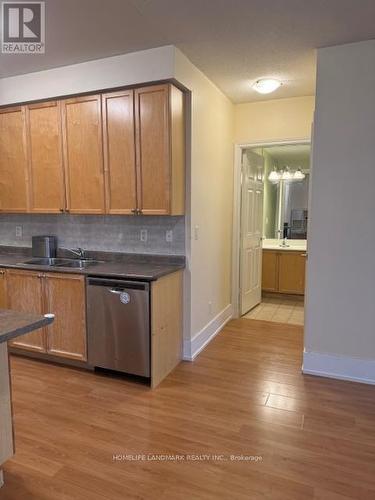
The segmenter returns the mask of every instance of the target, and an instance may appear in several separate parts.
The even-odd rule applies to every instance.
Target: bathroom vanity
[[[305,287],[305,271],[307,254],[307,250],[306,240],[288,240],[283,247],[282,240],[264,240],[263,245],[262,280],[262,291],[283,294],[304,295]]]

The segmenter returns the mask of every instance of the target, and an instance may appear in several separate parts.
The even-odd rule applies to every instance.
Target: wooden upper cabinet
[[[104,163],[105,172],[106,194],[106,212],[112,214],[134,214],[137,207],[136,188],[136,177],[134,123],[134,97],[132,89],[127,91],[115,92],[102,95],[103,125]]]
[[[7,270],[7,304],[8,308],[20,311],[39,314],[43,314],[43,297],[42,274],[35,272],[16,270]],[[12,342],[9,344],[25,349],[40,352],[45,352],[45,329],[43,328],[31,333],[27,334]]]
[[[47,312],[55,314],[55,320],[49,327],[47,331],[47,352],[52,355],[83,361],[87,361],[86,334],[86,313],[85,290],[85,276],[54,273],[47,273],[44,280],[45,306]]]
[[[67,206],[68,212],[75,213],[99,214],[105,212],[104,189],[104,176],[102,142],[101,101],[101,95],[91,95],[83,97],[68,99],[61,101],[62,109],[62,124]]]
[[[0,110],[0,210],[7,212],[28,212],[27,174],[26,141],[25,110],[21,107],[13,107]]]
[[[54,101],[44,103],[36,104],[26,106],[27,141],[28,149],[29,177],[30,203],[30,211],[42,213],[56,213],[64,211],[65,207],[65,197],[62,150],[60,104],[61,103]]]
[[[185,155],[184,144],[185,140],[184,119],[184,97],[182,92],[171,84],[165,84],[135,89],[136,154],[137,162],[137,185],[138,207],[143,214],[158,215],[168,214],[173,215],[182,215],[184,211],[185,192],[184,187],[184,163]]]
[[[185,210],[185,120],[183,92],[170,83],[127,90],[12,107],[0,110],[0,210],[6,212],[58,213],[66,211],[78,214],[121,214],[142,213],[146,215],[183,215]]]

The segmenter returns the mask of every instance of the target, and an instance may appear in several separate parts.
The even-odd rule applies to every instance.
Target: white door
[[[244,151],[242,161],[241,213],[240,280],[240,306],[241,316],[260,303],[261,299],[262,253],[263,200],[263,187],[264,161],[262,156],[250,151]]]

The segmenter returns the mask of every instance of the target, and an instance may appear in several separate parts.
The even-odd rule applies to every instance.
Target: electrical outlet
[[[140,240],[143,242],[147,242],[148,236],[148,231],[146,229],[142,229],[140,232]]]
[[[166,242],[173,242],[173,230],[167,230],[166,233]]]
[[[194,230],[194,240],[198,240],[199,238],[199,226],[197,225],[195,225]]]
[[[212,314],[212,309],[213,309],[212,305],[213,307],[212,301],[209,301],[208,304],[209,314]]]
[[[23,230],[22,226],[16,226],[15,230],[16,236],[16,238],[22,238]]]

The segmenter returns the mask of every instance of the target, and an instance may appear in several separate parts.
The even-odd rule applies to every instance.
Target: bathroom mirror
[[[282,238],[307,240],[308,204],[308,198],[310,171],[310,144],[305,144],[291,144],[254,148],[255,152],[262,155],[264,159],[264,192],[263,215],[263,237],[267,239]]]

